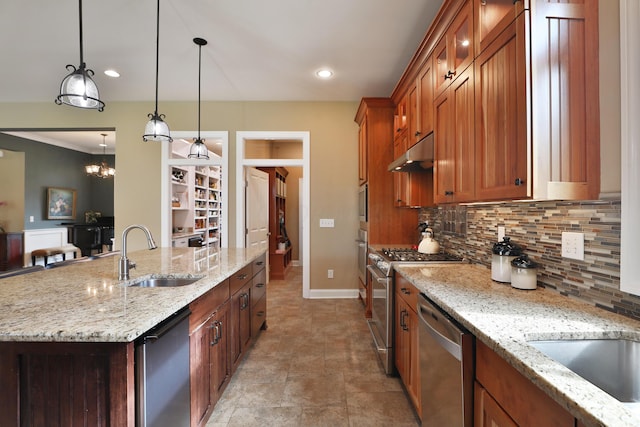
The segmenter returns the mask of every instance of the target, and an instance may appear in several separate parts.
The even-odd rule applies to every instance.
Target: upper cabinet
[[[411,133],[413,140],[412,145],[418,142],[434,130],[434,115],[433,111],[434,105],[434,76],[433,61],[430,55],[425,61],[419,71],[416,83],[416,89],[415,91],[417,99],[415,101],[415,118],[411,119],[410,123],[415,123],[415,127]]]
[[[534,143],[533,148],[534,198],[545,198],[598,199],[600,190],[600,175],[599,78],[598,55],[599,46],[598,29],[598,0],[569,0],[559,3],[554,0],[536,0],[532,5],[531,13],[532,61],[532,102]]]
[[[435,93],[437,97],[440,94],[452,83],[455,78],[472,63],[474,56],[472,2],[471,0],[467,0],[462,7],[435,48],[434,53],[435,68],[436,72],[435,81]]]
[[[480,53],[508,27],[512,24],[518,15],[524,10],[530,8],[529,4],[530,0],[476,0],[474,6],[474,13],[476,33],[475,38],[475,44],[476,52]]]
[[[531,197],[531,171],[528,167],[528,148],[531,142],[530,135],[529,107],[530,103],[527,88],[527,70],[530,66],[528,47],[529,12],[521,14],[514,20],[482,50],[475,61],[475,105],[476,193],[476,200],[498,200]],[[479,10],[489,6],[478,5]],[[509,13],[506,18],[514,18]]]

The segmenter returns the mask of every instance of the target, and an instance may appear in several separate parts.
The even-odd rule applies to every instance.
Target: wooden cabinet
[[[398,372],[413,405],[421,417],[421,409],[419,359],[418,347],[419,331],[418,317],[416,312],[417,306],[418,291],[413,285],[400,275],[396,274],[395,279],[396,286],[395,297],[394,350],[394,361]]]
[[[394,160],[393,146],[394,136],[394,118],[396,111],[393,101],[389,98],[362,98],[355,119],[360,127],[360,135],[366,135],[367,140],[365,145],[367,150],[366,156],[368,165],[368,223],[360,223],[360,228],[368,231],[368,244],[411,244],[416,243],[417,237],[416,230],[418,219],[418,211],[411,209],[399,209],[394,206],[394,182],[393,173],[387,170],[388,165]]]
[[[23,236],[22,232],[10,232],[8,233],[0,233],[0,271],[4,271],[16,269],[23,267],[23,250],[24,246],[23,241]]]
[[[507,362],[480,341],[476,341],[476,377],[474,414],[476,426],[510,426],[514,425],[529,426],[538,425],[543,426],[574,426],[576,421],[572,415],[521,374]]]
[[[529,12],[525,11],[509,24],[480,54],[475,61],[475,111],[476,189],[475,200],[504,200],[530,197],[532,185],[529,165],[530,129],[529,112],[530,99],[528,95],[527,72],[530,63],[528,46]]]
[[[269,174],[269,247],[270,279],[283,280],[290,267],[292,252],[291,242],[286,233],[286,179],[288,172],[286,168],[280,167],[259,167],[259,169]],[[280,247],[284,244],[284,248]]]
[[[413,144],[418,142],[434,130],[434,115],[433,111],[434,105],[434,76],[433,61],[430,55],[422,65],[418,75],[416,83],[417,91],[417,98],[415,102],[416,107],[415,116],[412,120],[416,122],[413,132]]]
[[[474,58],[473,27],[472,1],[466,1],[449,26],[446,32],[434,49],[435,89],[436,96],[440,95],[443,91],[447,89],[454,79],[462,73],[472,62]]]
[[[231,336],[230,349],[230,353],[232,372],[236,370],[241,361],[245,351],[250,343],[251,337],[251,312],[250,308],[252,279],[252,265],[248,265],[229,278],[231,299],[230,304],[230,318],[231,322],[230,331]]]
[[[475,128],[473,67],[469,67],[456,78],[451,85],[436,100],[434,108],[435,116],[435,125],[434,136],[435,140],[434,185],[434,198],[436,203],[448,203],[474,201],[475,195]]]
[[[266,317],[267,319],[267,287],[265,257],[264,255],[253,262],[253,274],[251,290],[250,296],[251,300],[251,336],[254,341],[259,334],[260,330],[267,328]]]
[[[368,176],[368,159],[367,154],[368,146],[366,118],[365,117],[363,125],[359,126],[358,143],[358,150],[359,154],[358,161],[358,169],[359,185],[361,186],[367,182]]]
[[[483,0],[474,2],[475,44],[476,54],[481,53],[510,25],[523,10],[530,8],[530,0]]]
[[[531,7],[532,61],[532,84],[534,96],[532,100],[534,143],[533,169],[534,173],[534,198],[585,199],[599,199],[600,185],[599,72],[598,61],[599,42],[598,35],[598,0],[573,0],[562,2],[547,0],[535,0]]]
[[[190,362],[191,426],[204,426],[216,403],[230,379],[231,367],[229,360],[230,349],[229,344],[230,335],[229,308],[229,281],[226,280],[190,304]]]

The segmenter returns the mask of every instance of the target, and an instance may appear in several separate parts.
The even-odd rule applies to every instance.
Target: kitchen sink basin
[[[578,340],[554,340],[532,341],[527,342],[532,346],[606,392],[621,402],[640,402],[640,342],[624,339],[582,339]]]
[[[131,284],[128,286],[135,287],[176,287],[189,285],[199,280],[199,278],[188,278],[162,277],[160,278],[149,278],[138,281]]]

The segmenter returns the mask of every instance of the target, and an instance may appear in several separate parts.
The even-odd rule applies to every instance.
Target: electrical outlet
[[[332,269],[328,269],[327,273],[327,277],[330,279],[333,279],[334,277],[334,270]]]
[[[320,219],[320,224],[319,222],[320,227],[325,228],[333,228],[334,226],[334,219],[332,218],[330,219]]]
[[[34,216],[29,216],[29,222],[32,223],[34,222]]]
[[[567,258],[579,260],[584,260],[584,234],[577,232],[562,232],[562,257]]]
[[[505,235],[505,227],[503,226],[498,226],[497,229],[497,234],[498,242],[502,242],[503,239]]]

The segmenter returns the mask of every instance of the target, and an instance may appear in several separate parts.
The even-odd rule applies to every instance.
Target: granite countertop
[[[545,339],[592,338],[627,338],[640,341],[640,322],[597,308],[584,302],[563,296],[554,291],[539,287],[535,290],[520,290],[492,281],[490,269],[480,265],[462,264],[451,264],[436,266],[397,266],[396,270],[488,346],[575,416],[587,425],[620,426],[640,426],[640,412],[625,405],[563,366],[532,347],[526,341]]]
[[[143,250],[127,253],[128,258],[138,265],[130,271],[130,281],[117,281],[119,255],[107,257],[8,278],[0,280],[0,341],[49,342],[130,342],[187,305],[264,253],[264,250],[248,249],[172,248],[159,248],[155,250]],[[191,285],[168,288],[141,288],[126,285],[153,276],[196,277],[201,279]]]

